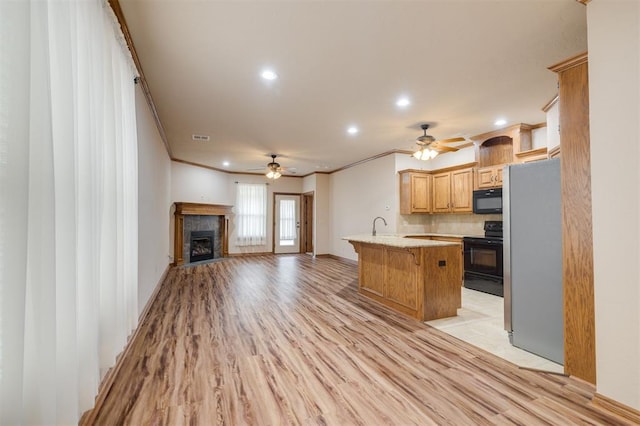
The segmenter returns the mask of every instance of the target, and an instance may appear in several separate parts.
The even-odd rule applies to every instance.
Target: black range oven
[[[503,296],[503,256],[502,221],[487,221],[484,226],[485,230],[485,237],[463,237],[464,251],[464,287],[500,296]]]

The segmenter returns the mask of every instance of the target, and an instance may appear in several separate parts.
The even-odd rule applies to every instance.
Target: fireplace
[[[221,258],[228,255],[228,220],[227,216],[232,214],[232,206],[176,202],[174,216],[174,265],[178,266],[204,260]]]
[[[190,254],[189,261],[190,263],[207,260],[214,259],[214,240],[215,236],[214,231],[191,231],[190,240]]]

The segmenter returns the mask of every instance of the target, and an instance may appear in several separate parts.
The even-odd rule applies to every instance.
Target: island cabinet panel
[[[460,252],[460,248],[456,246],[441,247],[439,251],[431,250],[424,250],[423,262],[430,272],[425,278],[424,282],[425,288],[424,314],[426,318],[440,318],[449,317],[457,315],[457,308],[461,306],[462,286],[461,288],[462,274],[462,256]],[[441,265],[442,259],[445,259],[446,265]]]
[[[418,300],[419,300],[418,293],[418,269],[415,264],[416,259],[415,254],[410,251],[399,249],[387,249],[385,251],[387,256],[384,280],[386,284],[384,294],[385,298],[409,309],[415,311],[419,309]]]
[[[379,246],[362,246],[360,254],[363,260],[359,263],[360,287],[362,291],[370,292],[378,296],[383,296],[384,288],[384,250]]]
[[[414,240],[391,237],[369,237],[357,240],[347,238],[358,254],[359,272],[359,292],[364,295],[393,309],[422,321],[455,316],[461,303],[462,255],[459,244],[420,240]],[[371,239],[382,242],[378,243],[367,242]],[[385,239],[394,241],[385,243]]]

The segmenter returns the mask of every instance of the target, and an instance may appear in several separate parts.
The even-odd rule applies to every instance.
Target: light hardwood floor
[[[563,366],[511,345],[508,338],[508,334],[504,329],[504,298],[470,289],[462,288],[462,308],[458,309],[458,316],[425,322],[425,323],[457,338],[487,351],[519,366],[534,369],[559,373],[565,372]]]
[[[594,392],[593,386],[561,375],[528,371],[417,321],[394,312],[357,294],[357,267],[329,258],[314,259],[306,255],[282,255],[226,259],[215,263],[171,270],[120,368],[112,387],[103,390],[104,403],[83,418],[86,424],[115,425],[209,425],[352,424],[373,425],[386,424],[409,425],[453,424],[458,425],[493,424],[625,424],[621,419],[589,404]]]

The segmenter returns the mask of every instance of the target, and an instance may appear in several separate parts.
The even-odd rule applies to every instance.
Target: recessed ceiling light
[[[403,108],[408,106],[409,104],[410,106],[410,100],[406,97],[400,97],[396,102],[396,106]]]
[[[263,79],[271,81],[272,80],[274,80],[278,78],[278,76],[273,70],[267,69],[262,71],[261,76]]]
[[[358,133],[359,131],[359,129],[355,126],[350,126],[347,130],[348,133],[352,135],[354,135]]]
[[[500,119],[496,120],[494,124],[498,126],[501,126],[506,124],[507,123],[506,119]]]
[[[224,161],[223,163],[223,167],[224,166],[226,167],[230,165],[229,161]]]

